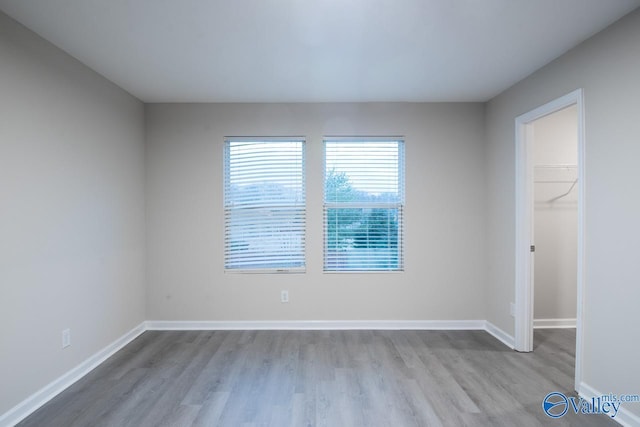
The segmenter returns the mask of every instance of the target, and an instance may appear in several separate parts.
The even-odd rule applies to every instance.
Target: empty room
[[[166,1],[0,0],[0,426],[640,426],[640,43],[640,0],[254,0]]]

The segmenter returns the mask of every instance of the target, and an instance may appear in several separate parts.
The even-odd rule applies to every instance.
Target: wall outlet
[[[71,344],[71,340],[70,329],[64,329],[62,332],[62,348],[65,348],[70,346]]]
[[[512,302],[510,302],[509,306],[509,310],[511,317],[515,317],[515,304]]]
[[[281,290],[281,303],[288,303],[289,301],[289,297],[288,290]]]

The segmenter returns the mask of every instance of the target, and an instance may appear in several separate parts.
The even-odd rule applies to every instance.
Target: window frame
[[[323,261],[322,265],[323,273],[330,274],[392,274],[405,273],[405,252],[404,243],[406,192],[405,178],[406,172],[405,136],[323,136],[323,188],[322,192],[323,218]],[[336,143],[340,142],[351,143],[397,142],[398,146],[398,202],[327,202],[326,188],[327,170],[327,142]],[[329,242],[327,219],[328,210],[334,208],[378,209],[398,209],[397,238],[397,245],[398,267],[393,269],[349,269],[327,268],[327,258]]]
[[[223,146],[223,189],[222,193],[223,199],[223,269],[225,273],[238,274],[297,274],[306,272],[307,261],[306,240],[307,226],[306,167],[306,137],[300,136],[286,136],[282,137],[274,136],[225,136]],[[231,154],[230,147],[233,142],[259,143],[278,142],[299,142],[301,145],[301,170],[302,208],[301,210],[303,219],[302,223],[301,238],[302,266],[298,267],[283,266],[281,267],[261,267],[253,268],[249,267],[229,268],[228,254],[229,240],[229,235],[227,231],[229,224],[228,220],[230,209],[227,202],[228,195],[227,190],[229,187]],[[290,207],[295,208],[295,203]]]

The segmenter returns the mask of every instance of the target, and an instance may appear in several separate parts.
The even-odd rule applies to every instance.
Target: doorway
[[[576,321],[577,245],[577,106],[575,104],[533,121],[534,191],[534,209],[533,218],[535,257],[533,269],[534,304],[533,302],[534,329],[551,328],[575,328]],[[534,351],[537,343],[534,335]]]
[[[515,124],[516,130],[516,274],[515,297],[515,350],[523,352],[533,351],[534,310],[535,290],[534,281],[535,273],[535,236],[536,178],[566,184],[566,190],[548,198],[547,203],[555,203],[568,196],[573,197],[576,207],[576,234],[577,239],[575,273],[575,311],[576,341],[575,386],[577,390],[581,380],[582,352],[582,300],[584,257],[584,121],[583,90],[579,89],[516,118]],[[574,164],[572,159],[563,164],[559,162],[546,164],[548,168],[536,168],[535,126],[536,121],[569,108],[575,109],[577,119],[577,151]],[[539,166],[546,165],[540,161]]]

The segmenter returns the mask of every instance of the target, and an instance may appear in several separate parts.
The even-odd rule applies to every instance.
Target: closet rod
[[[577,168],[577,164],[542,164],[540,165],[534,165],[535,168]]]

